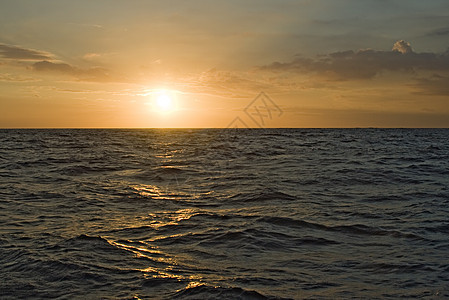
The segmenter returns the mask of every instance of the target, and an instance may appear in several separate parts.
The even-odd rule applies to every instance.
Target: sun
[[[156,95],[156,106],[159,111],[164,113],[173,111],[175,108],[174,98],[171,94],[170,92],[163,90]]]
[[[158,96],[157,100],[157,104],[159,108],[160,109],[166,111],[171,109],[172,107],[172,99],[166,94],[162,94]]]

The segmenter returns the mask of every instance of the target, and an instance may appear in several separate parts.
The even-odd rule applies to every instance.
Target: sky
[[[132,0],[0,0],[0,128],[111,128],[284,127],[449,127],[449,0],[274,0],[176,0],[154,1]]]

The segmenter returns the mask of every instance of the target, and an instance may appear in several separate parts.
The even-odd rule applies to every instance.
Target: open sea
[[[0,130],[0,299],[284,299],[412,298],[449,299],[449,129],[98,129]]]

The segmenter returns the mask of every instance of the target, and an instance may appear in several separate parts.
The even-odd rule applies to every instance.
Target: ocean
[[[414,298],[435,299],[449,298],[449,129],[12,129],[0,131],[0,299],[285,299]]]

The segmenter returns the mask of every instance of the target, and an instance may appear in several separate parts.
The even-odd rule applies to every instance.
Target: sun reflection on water
[[[188,282],[186,288],[195,287],[204,284],[201,283],[202,277],[196,274],[182,275],[178,273],[179,263],[178,259],[182,258],[182,256],[166,253],[158,246],[154,246],[154,242],[179,236],[183,236],[187,233],[174,234],[174,230],[162,231],[163,228],[169,226],[178,226],[182,222],[188,220],[200,212],[195,209],[180,209],[172,212],[166,211],[161,211],[152,213],[148,213],[146,218],[140,219],[139,224],[135,224],[132,228],[142,228],[147,227],[155,230],[161,234],[149,236],[141,240],[120,240],[116,241],[108,240],[108,243],[116,248],[125,250],[133,254],[135,258],[143,258],[149,260],[149,264],[143,268],[135,269],[142,272],[145,279],[172,279],[181,282]],[[135,186],[134,189],[143,196],[150,197],[159,197],[163,194],[162,190],[155,186]],[[156,267],[151,262],[159,264]]]
[[[148,218],[150,219],[150,226],[155,229],[158,229],[166,226],[175,225],[179,225],[179,222],[189,219],[197,213],[195,209],[182,209],[175,212],[161,212],[157,214],[153,213],[148,214]],[[165,238],[164,236],[160,236],[157,238]]]
[[[171,279],[186,285],[184,289],[192,288],[204,285],[203,277],[197,274],[182,274],[178,271],[183,265],[188,264],[190,268],[196,268],[192,265],[192,258],[184,252],[165,252],[163,246],[166,241],[195,234],[189,227],[182,226],[189,223],[189,219],[201,213],[201,209],[197,208],[170,209],[170,206],[179,201],[196,201],[198,196],[182,189],[189,184],[164,180],[156,184],[146,184],[138,182],[126,184],[135,196],[148,200],[144,202],[152,207],[134,220],[134,224],[129,223],[130,219],[123,221],[121,228],[126,223],[126,227],[133,232],[139,232],[136,239],[126,239],[109,242],[112,246],[131,252],[137,260],[142,258],[141,262],[149,262],[135,269],[143,273],[144,278],[150,280],[163,280]],[[176,175],[182,173],[179,166],[173,166],[168,164],[160,165],[156,170],[159,174],[176,177]],[[202,194],[211,195],[212,191],[208,191]],[[168,155],[163,158],[171,160]]]

